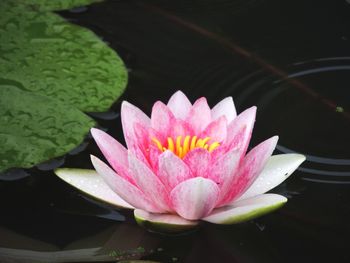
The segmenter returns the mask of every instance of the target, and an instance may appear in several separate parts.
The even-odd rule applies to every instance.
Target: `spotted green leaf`
[[[10,0],[18,5],[22,5],[26,6],[42,11],[55,11],[69,9],[81,6],[89,5],[90,4],[103,1],[104,0]],[[4,0],[7,1],[11,1],[9,0]]]
[[[10,83],[20,89],[33,92],[37,94],[44,95],[74,106],[83,111],[90,112],[106,111],[121,94],[125,88],[127,81],[127,71],[122,61],[113,49],[112,49],[91,31],[69,23],[57,15],[50,12],[38,12],[30,10],[26,7],[0,4],[0,78],[3,83]]]
[[[47,97],[24,91],[8,85],[0,85],[0,168],[0,172],[11,167],[19,167],[28,168],[36,164],[55,157],[60,156],[73,149],[82,142],[89,129],[94,125],[94,121],[78,110],[72,107],[63,104]]]

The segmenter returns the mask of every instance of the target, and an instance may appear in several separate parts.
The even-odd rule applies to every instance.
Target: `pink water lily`
[[[252,107],[237,115],[232,97],[225,98],[211,109],[205,98],[199,98],[193,105],[181,91],[176,91],[166,105],[159,101],[154,104],[150,118],[138,108],[126,101],[122,102],[121,117],[127,148],[103,131],[93,128],[91,132],[96,142],[110,166],[93,156],[90,158],[97,173],[71,169],[61,169],[56,172],[60,177],[82,190],[100,199],[124,208],[135,209],[134,216],[140,224],[147,222],[164,226],[186,227],[196,225],[199,220],[222,224],[228,224],[241,222],[271,211],[283,205],[288,200],[281,195],[265,193],[285,180],[306,158],[301,154],[287,154],[271,156],[278,140],[277,136],[267,139],[247,152],[255,120],[256,107]],[[92,179],[94,184],[98,184],[97,189],[91,189]],[[105,182],[110,188],[106,187]]]

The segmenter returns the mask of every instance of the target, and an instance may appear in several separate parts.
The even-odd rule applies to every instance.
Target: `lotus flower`
[[[205,98],[199,98],[193,105],[181,91],[176,91],[166,105],[159,101],[154,104],[150,118],[138,108],[124,100],[121,109],[121,119],[127,148],[103,131],[93,128],[91,132],[96,142],[110,166],[91,155],[92,164],[97,172],[72,169],[60,169],[56,172],[60,177],[82,190],[100,199],[121,207],[133,209],[136,220],[142,225],[157,226],[164,230],[182,230],[195,226],[201,220],[217,224],[231,224],[245,221],[274,210],[283,205],[288,200],[281,195],[265,193],[285,180],[306,158],[301,154],[287,154],[271,156],[278,140],[277,136],[271,137],[247,152],[255,120],[256,107],[252,107],[237,115],[232,97],[225,98],[210,110]]]

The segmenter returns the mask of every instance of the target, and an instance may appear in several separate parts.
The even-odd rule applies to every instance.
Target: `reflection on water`
[[[156,99],[165,101],[176,89],[182,89],[192,99],[205,95],[211,105],[225,96],[233,96],[239,112],[253,105],[259,106],[252,146],[277,133],[280,139],[276,152],[299,152],[308,156],[307,162],[285,183],[274,190],[291,198],[286,206],[277,212],[254,221],[235,226],[222,226],[204,225],[198,232],[182,236],[164,236],[146,232],[137,226],[128,212],[115,210],[84,197],[46,170],[57,166],[57,161],[17,173],[20,180],[2,181],[7,176],[2,175],[0,185],[0,262],[35,262],[39,259],[49,262],[80,262],[112,260],[123,260],[110,257],[113,250],[115,256],[131,253],[137,254],[129,259],[145,259],[163,262],[290,262],[349,262],[348,245],[350,210],[350,150],[349,88],[350,50],[348,42],[350,29],[350,6],[344,1],[295,1],[289,2],[257,0],[243,1],[239,0],[173,1],[156,0],[144,1],[110,1],[86,8],[62,13],[68,19],[91,29],[118,51],[129,68],[129,86],[122,99],[126,99],[149,114]],[[103,157],[89,136],[82,145],[63,159],[65,167],[91,168],[89,153]],[[123,141],[119,112],[121,100],[107,114],[90,113],[102,129],[106,130],[120,141]]]
[[[77,240],[62,247],[36,239],[16,233],[6,228],[0,228],[0,233],[3,241],[8,241],[0,243],[0,259],[2,263],[13,262],[33,263],[44,262],[114,262],[118,260],[132,260],[139,259],[157,251],[157,241],[141,229],[136,226],[132,226],[125,224],[113,226],[107,228],[93,236]],[[119,238],[128,236],[128,240]]]

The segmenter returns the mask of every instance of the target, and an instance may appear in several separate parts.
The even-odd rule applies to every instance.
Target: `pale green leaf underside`
[[[156,232],[169,233],[177,233],[187,231],[192,229],[198,226],[198,221],[190,221],[173,214],[153,214],[142,210],[136,209],[134,212],[134,216],[137,223],[142,226],[149,230]]]
[[[247,221],[261,216],[271,212],[283,206],[287,202],[287,198],[280,195],[274,194],[265,194],[253,197],[244,200],[238,201],[231,206],[219,208],[213,211],[212,214],[202,219],[205,221],[216,224],[235,224]]]

